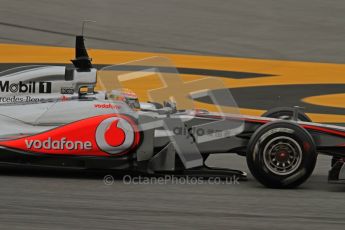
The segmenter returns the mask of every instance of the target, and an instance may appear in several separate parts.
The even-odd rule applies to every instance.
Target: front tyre
[[[259,182],[268,187],[273,188],[293,188],[298,186],[307,180],[313,171],[315,167],[317,156],[316,148],[312,137],[306,130],[295,123],[286,121],[277,121],[275,122],[267,123],[255,131],[248,144],[247,155],[247,164],[252,174]]]

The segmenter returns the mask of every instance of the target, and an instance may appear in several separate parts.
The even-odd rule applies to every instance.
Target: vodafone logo
[[[130,149],[133,144],[135,140],[135,131],[130,123],[126,119],[119,117],[111,117],[102,121],[98,126],[96,130],[96,135],[95,133],[96,141],[98,146],[101,150],[110,154],[118,154]]]

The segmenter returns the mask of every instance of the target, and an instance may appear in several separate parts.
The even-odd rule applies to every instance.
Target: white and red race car
[[[241,171],[206,167],[204,163],[210,154],[225,153],[236,153],[246,157],[249,168],[256,179],[267,187],[280,188],[289,188],[298,186],[308,179],[312,173],[316,163],[318,153],[333,155],[332,168],[329,175],[330,180],[335,181],[345,180],[344,158],[345,154],[345,128],[314,123],[303,113],[297,109],[283,108],[276,108],[259,117],[247,116],[236,114],[211,113],[204,110],[176,109],[173,103],[140,103],[135,94],[128,90],[115,90],[100,92],[95,91],[98,70],[93,67],[85,49],[83,37],[77,36],[76,57],[73,68],[61,66],[38,66],[13,69],[0,73],[0,162],[21,165],[68,167],[87,169],[105,169],[132,170],[140,173],[161,174],[187,174],[207,176],[225,176],[236,175],[244,179],[247,175]]]

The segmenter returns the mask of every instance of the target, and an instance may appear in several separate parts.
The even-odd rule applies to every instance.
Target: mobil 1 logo
[[[51,93],[52,91],[52,82],[37,82],[33,81],[25,82],[20,81],[17,83],[12,83],[9,81],[0,81],[0,92],[11,93]]]

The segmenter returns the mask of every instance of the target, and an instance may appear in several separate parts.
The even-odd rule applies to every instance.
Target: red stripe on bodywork
[[[66,155],[89,156],[109,156],[110,154],[103,151],[98,147],[95,136],[96,131],[99,124],[104,120],[111,117],[119,117],[124,119],[128,121],[131,125],[135,133],[134,136],[134,141],[131,147],[127,150],[122,153],[116,154],[116,156],[122,155],[127,153],[138,145],[140,140],[140,135],[137,126],[134,121],[130,118],[126,116],[117,114],[106,114],[108,115],[103,115],[89,118],[78,121],[62,126],[56,128],[42,133],[30,136],[19,138],[14,140],[6,141],[1,141],[0,145],[9,148],[20,150],[27,152],[38,153],[43,154]],[[47,140],[49,137],[53,141],[60,141],[62,138],[66,138],[66,140],[74,142],[90,142],[93,148],[89,149],[75,149],[71,150],[66,148],[62,150],[51,149],[41,148],[27,148],[27,142],[32,141],[38,140],[42,142]]]
[[[198,115],[198,117],[201,117],[215,119],[225,119],[242,120],[246,122],[256,123],[265,124],[271,121],[272,120],[256,119],[241,117],[231,117],[211,115]],[[304,128],[309,130],[313,130],[323,132],[329,134],[338,135],[344,137],[345,137],[345,131],[341,131],[339,130],[333,129],[317,126],[300,124],[300,126]]]
[[[321,127],[317,126],[307,125],[301,125],[302,127],[306,129],[318,131],[323,132],[330,134],[337,135],[345,137],[345,132],[337,130]]]

